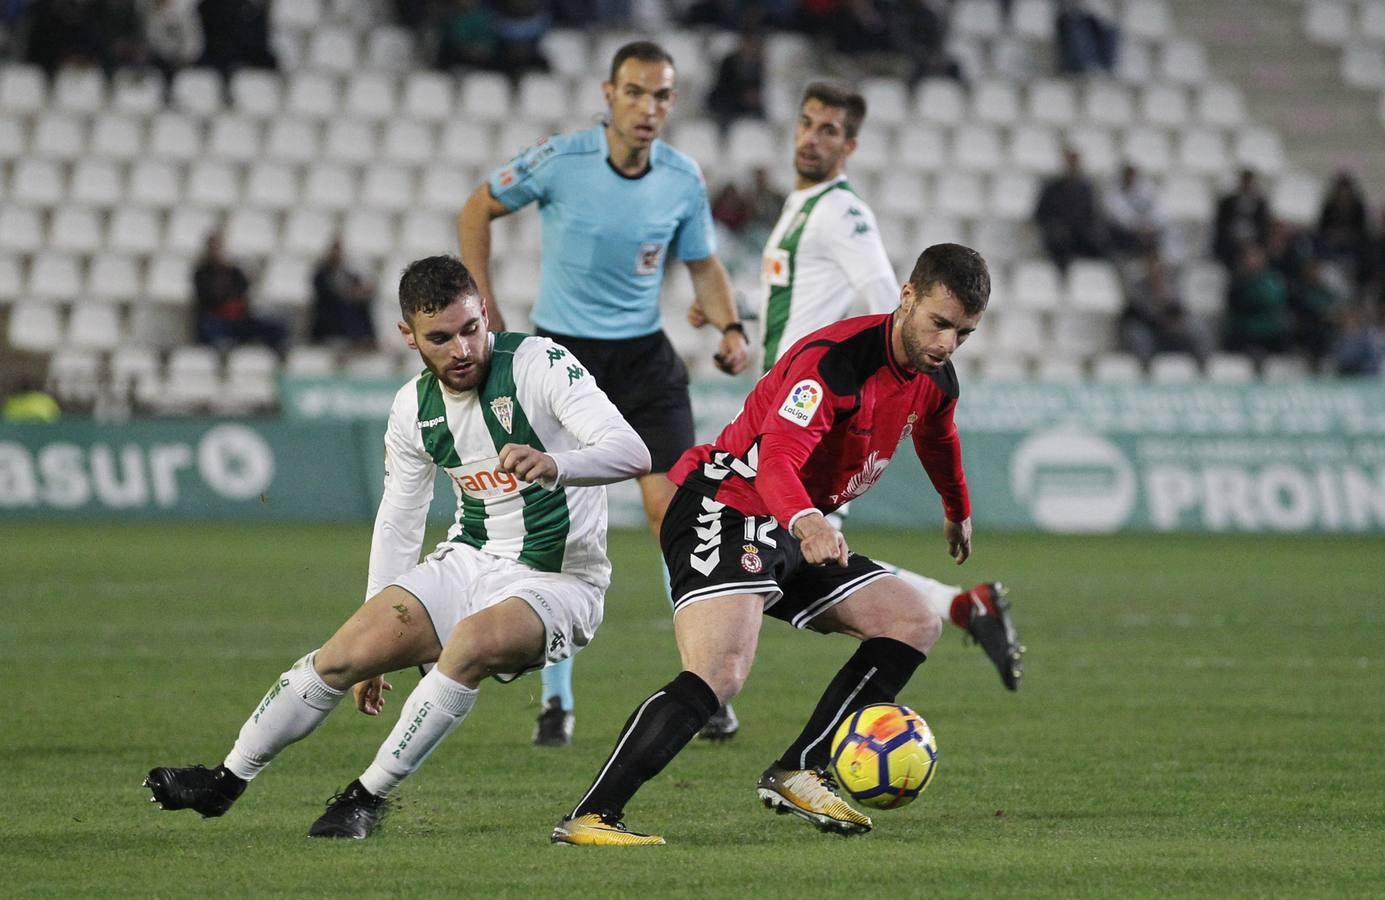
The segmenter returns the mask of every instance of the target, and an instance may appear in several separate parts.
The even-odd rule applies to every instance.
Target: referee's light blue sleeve
[[[670,254],[685,261],[694,261],[707,258],[716,253],[716,239],[711,211],[704,182],[700,181],[693,187],[686,207],[687,211],[677,227],[670,246]]]
[[[546,141],[527,148],[508,162],[491,173],[488,182],[492,196],[512,211],[530,203],[542,199],[546,191],[546,169],[543,164],[553,155],[553,146]]]

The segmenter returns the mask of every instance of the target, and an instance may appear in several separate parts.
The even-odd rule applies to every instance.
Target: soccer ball
[[[892,704],[879,704],[866,707],[844,718],[833,737],[831,758],[837,781],[858,804],[877,809],[891,809],[911,803],[930,784],[936,770],[938,751],[933,733],[923,718],[905,706]]]

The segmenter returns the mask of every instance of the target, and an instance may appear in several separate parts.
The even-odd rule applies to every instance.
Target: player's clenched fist
[[[529,446],[518,444],[506,444],[501,449],[498,456],[500,468],[527,482],[551,484],[556,480],[558,473],[557,464],[548,454]]]
[[[812,565],[823,565],[833,562],[845,568],[848,560],[848,548],[844,535],[823,516],[818,513],[804,516],[794,523],[794,533],[800,540],[800,545],[805,561]]]

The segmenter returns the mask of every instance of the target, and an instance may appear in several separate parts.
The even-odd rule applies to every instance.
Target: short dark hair
[[[866,101],[862,95],[842,85],[826,81],[815,81],[807,84],[800,104],[800,108],[810,100],[816,100],[826,106],[845,110],[845,130],[848,138],[856,138],[865,119],[867,110]]]
[[[399,300],[401,312],[406,322],[412,323],[412,316],[417,313],[435,314],[460,299],[480,293],[470,272],[460,260],[451,255],[438,255],[417,260],[409,264],[401,275],[399,290]]]
[[[991,280],[986,262],[976,250],[953,242],[929,246],[918,258],[909,277],[915,296],[921,296],[934,286],[940,284],[956,298],[968,315],[978,315],[986,309],[991,291]]]
[[[663,62],[676,69],[672,56],[661,46],[655,42],[644,40],[640,40],[625,44],[618,49],[613,57],[608,80],[615,85],[619,68],[627,59],[634,59],[644,62]]]

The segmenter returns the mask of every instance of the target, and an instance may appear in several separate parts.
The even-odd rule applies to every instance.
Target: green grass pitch
[[[875,814],[875,832],[852,840],[821,834],[759,806],[752,783],[797,729],[852,643],[765,623],[757,667],[738,701],[743,733],[726,747],[694,743],[637,797],[627,814],[632,827],[665,834],[667,847],[597,852],[548,845],[550,827],[587,786],[631,708],[678,670],[653,542],[640,532],[612,534],[615,579],[602,632],[578,660],[576,745],[563,751],[529,747],[539,679],[486,685],[473,715],[403,788],[401,807],[369,842],[317,842],[303,836],[327,797],[366,766],[416,677],[400,674],[385,717],[369,720],[343,705],[316,734],[285,752],[222,820],[156,810],[139,781],[153,764],[217,763],[276,674],[327,636],[361,598],[370,527],[7,523],[0,524],[0,667],[7,707],[0,733],[0,839],[5,895],[502,896],[1326,896],[1385,895],[1385,719],[1380,698],[1385,642],[1382,541],[1378,538],[1148,536],[1064,537],[978,533],[975,558],[959,570],[946,559],[940,533],[848,532],[856,549],[950,579],[1009,581],[1028,655],[1023,691],[1008,695],[991,667],[951,626],[901,699],[927,717],[940,740],[940,772],[928,792],[910,808]]]

